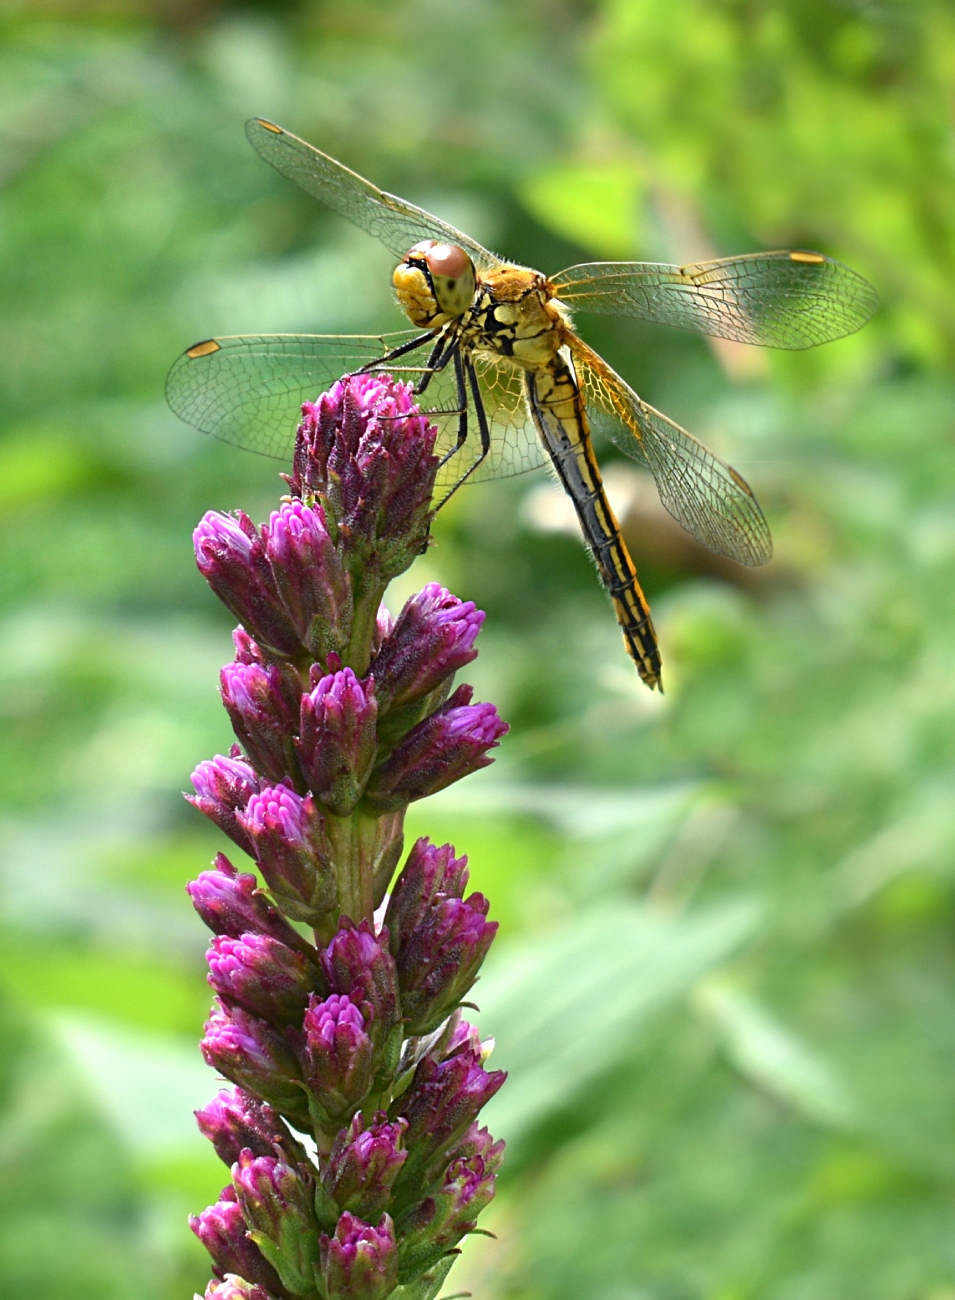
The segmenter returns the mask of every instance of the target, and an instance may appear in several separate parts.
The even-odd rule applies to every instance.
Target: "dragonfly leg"
[[[379,368],[404,355],[417,349],[427,342],[435,337],[437,330],[430,330],[386,352],[383,356],[367,363],[354,373],[361,374]],[[436,351],[440,351],[440,345]]]
[[[486,458],[490,450],[490,431],[477,377],[472,361],[469,357],[462,363],[459,352],[455,357],[455,369],[458,387],[459,402],[461,409],[457,442],[441,460],[439,468],[463,447],[468,434],[467,413],[467,398],[463,370],[465,369],[477,420],[481,445],[481,453],[455,483],[435,507],[435,511],[440,510],[450,498],[467,480]]]

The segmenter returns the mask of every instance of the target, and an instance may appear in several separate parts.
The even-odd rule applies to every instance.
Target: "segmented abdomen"
[[[598,464],[593,453],[585,410],[575,379],[567,364],[558,356],[550,366],[525,372],[525,389],[536,427],[563,485],[574,504],[587,543],[615,609],[627,649],[642,679],[652,688],[662,689],[660,653],[648,606],[615,517],[606,498]]]

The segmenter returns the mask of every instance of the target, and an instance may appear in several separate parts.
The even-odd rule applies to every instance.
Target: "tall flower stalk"
[[[409,599],[394,621],[381,603],[386,587],[427,546],[435,472],[434,429],[417,411],[408,388],[386,377],[352,376],[303,408],[287,497],[258,529],[246,515],[207,514],[194,534],[197,564],[213,590],[238,620],[234,660],[221,670],[221,695],[239,743],[194,771],[191,801],[255,861],[259,875],[238,870],[223,853],[187,888],[197,911],[214,935],[207,957],[215,1002],[201,1045],[205,1060],[230,1083],[196,1117],[231,1174],[217,1202],[190,1221],[213,1261],[207,1300],[385,1300],[428,1300],[437,1295],[462,1240],[492,1196],[503,1147],[478,1123],[479,1112],[506,1077],[485,1067],[487,1048],[459,1012],[496,932],[484,896],[467,891],[467,859],[422,837],[404,855],[403,822],[407,806],[487,764],[506,727],[491,704],[473,704],[470,686],[453,688],[454,674],[473,659],[483,614],[434,583]]]

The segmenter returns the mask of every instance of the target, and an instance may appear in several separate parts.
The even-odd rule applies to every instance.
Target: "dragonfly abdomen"
[[[599,469],[592,449],[583,401],[569,367],[558,357],[551,366],[525,372],[526,393],[536,426],[561,482],[573,503],[587,543],[614,607],[628,653],[643,680],[651,687],[660,688],[661,659],[648,605],[618,524],[607,499]]]

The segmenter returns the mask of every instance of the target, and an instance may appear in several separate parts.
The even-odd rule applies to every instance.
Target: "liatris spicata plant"
[[[207,514],[195,532],[196,562],[213,590],[238,620],[234,660],[221,671],[221,693],[239,744],[195,769],[191,801],[255,861],[259,875],[241,871],[223,854],[187,888],[213,938],[207,957],[215,1002],[201,1046],[206,1061],[230,1083],[196,1117],[231,1176],[217,1203],[190,1221],[213,1260],[206,1300],[385,1300],[433,1300],[461,1242],[491,1198],[503,1149],[477,1119],[506,1076],[485,1068],[487,1049],[459,1011],[496,933],[482,894],[467,895],[467,859],[420,838],[403,857],[403,821],[407,806],[487,764],[506,727],[491,704],[472,704],[470,686],[452,687],[455,673],[472,660],[484,614],[432,583],[408,600],[394,621],[381,602],[386,587],[427,545],[435,471],[434,428],[416,411],[409,388],[386,377],[352,376],[303,409],[287,498],[259,529],[244,515]]]

